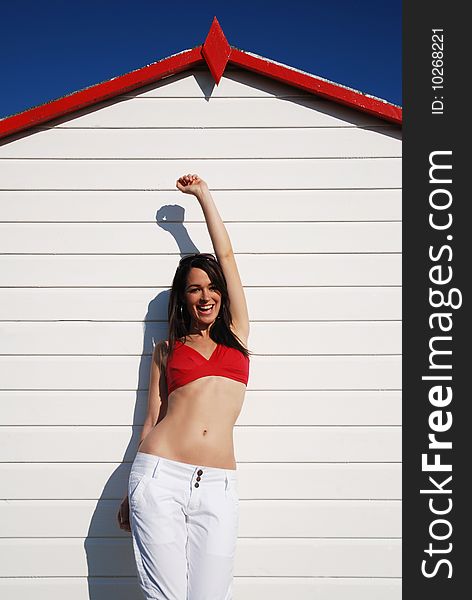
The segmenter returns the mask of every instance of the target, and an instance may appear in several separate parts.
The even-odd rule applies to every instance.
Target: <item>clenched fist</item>
[[[184,175],[179,178],[176,183],[176,187],[182,192],[192,194],[196,196],[200,195],[204,191],[208,189],[207,183],[196,174],[187,174],[189,175]]]

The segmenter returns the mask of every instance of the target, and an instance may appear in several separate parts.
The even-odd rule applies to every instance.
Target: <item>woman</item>
[[[195,174],[177,179],[176,187],[184,193],[193,194],[201,204],[216,256],[201,254],[184,257],[180,262],[173,280],[169,304],[169,339],[156,345],[152,360],[147,413],[137,454],[131,469],[127,495],[122,502],[118,515],[120,527],[132,533],[139,582],[146,598],[156,600],[230,600],[232,596],[233,567],[238,529],[239,507],[236,465],[233,444],[233,427],[242,407],[249,373],[249,353],[247,349],[249,322],[246,300],[229,237],[205,182]],[[157,424],[162,401],[168,402],[165,417]]]

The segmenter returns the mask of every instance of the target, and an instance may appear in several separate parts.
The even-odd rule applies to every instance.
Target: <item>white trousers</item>
[[[128,486],[131,532],[139,582],[146,600],[232,600],[233,569],[238,531],[239,511],[239,500],[236,470],[189,464],[142,452],[138,452],[131,468]]]

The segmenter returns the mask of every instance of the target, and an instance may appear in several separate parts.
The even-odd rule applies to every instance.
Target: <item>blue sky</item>
[[[286,2],[256,0],[192,2],[162,2],[146,0],[24,0],[2,4],[2,34],[0,38],[0,61],[3,83],[0,98],[0,119],[138,68],[204,42],[214,16],[218,19],[230,45],[249,51],[401,105],[402,2],[398,0],[383,3],[371,0],[293,0]]]

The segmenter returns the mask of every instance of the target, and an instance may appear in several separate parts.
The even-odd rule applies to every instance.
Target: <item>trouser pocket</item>
[[[160,462],[159,457],[152,457],[151,459],[146,455],[138,453],[132,465],[128,481],[128,497],[130,508],[135,508],[140,501],[149,482],[158,477]]]
[[[147,482],[152,478],[150,474],[146,473],[140,473],[132,470],[129,477],[128,486],[128,498],[130,507],[135,507],[139,501],[142,496]]]

